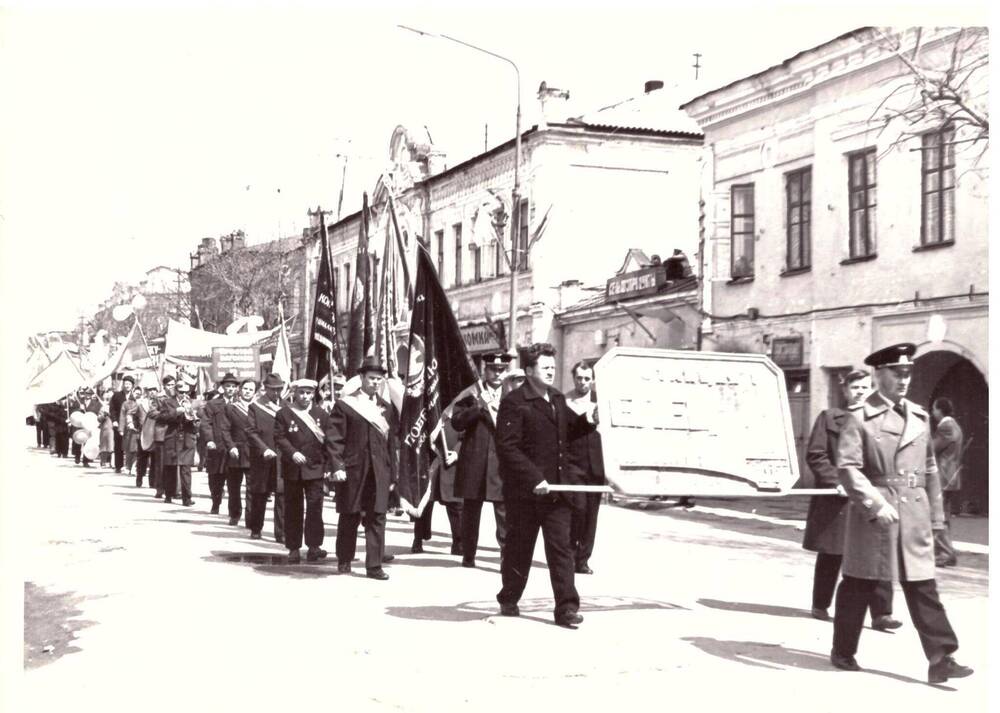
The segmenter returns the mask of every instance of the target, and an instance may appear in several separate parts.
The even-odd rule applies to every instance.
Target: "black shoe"
[[[190,499],[186,500],[184,500],[182,504],[185,506],[192,506],[194,505],[194,501]]]
[[[168,496],[167,496],[165,497],[164,498],[164,503],[167,504],[172,504],[172,498]]]
[[[263,535],[259,532],[251,532],[250,535],[250,539],[255,540],[261,540]]]
[[[421,541],[415,540],[411,546],[411,553],[417,554],[425,552]]]
[[[955,557],[947,558],[949,557],[940,557],[935,560],[935,565],[938,567],[952,567],[957,565],[957,558]]]
[[[289,553],[287,557],[287,564],[299,564],[301,561],[301,555],[299,549],[295,549],[293,550],[289,550]]]
[[[580,564],[576,566],[575,571],[577,574],[581,574],[588,575],[593,574],[593,570],[586,564]]]
[[[474,559],[463,558],[462,563],[462,567],[471,568],[475,568],[476,564]]]
[[[501,603],[500,608],[500,614],[503,616],[512,617],[516,617],[520,615],[519,608],[517,604],[507,604]]]
[[[380,568],[376,569],[367,570],[365,577],[378,580],[389,580],[389,575]]]
[[[307,553],[307,561],[314,562],[326,558],[328,554],[326,550],[318,547],[309,547]]]
[[[831,618],[826,608],[813,607],[811,611],[812,617],[818,620],[825,621],[830,621]]]
[[[463,549],[461,544],[452,544],[451,549],[451,555],[463,555]]]
[[[238,525],[239,521],[239,517],[230,517],[228,521],[229,526],[234,526]]]
[[[122,468],[115,468],[114,472],[118,474],[119,474],[122,472]]]
[[[928,673],[928,683],[944,683],[950,678],[961,678],[969,676],[974,672],[972,668],[960,665],[948,654],[938,662],[929,666]]]
[[[841,655],[831,651],[830,661],[838,669],[849,671],[860,671],[861,669],[854,656]]]
[[[275,536],[275,542],[279,544],[283,544],[284,542],[284,538],[280,536]]]
[[[872,622],[872,628],[875,630],[884,632],[900,628],[903,625],[901,621],[895,619],[890,615],[882,615],[875,618]]]
[[[385,564],[389,563],[393,561],[395,557],[393,554],[383,554],[382,559],[382,563]]]
[[[219,506],[213,506],[210,510],[210,514],[219,514]]]
[[[557,625],[569,628],[576,628],[583,620],[583,616],[576,612],[573,611],[555,616],[555,622]]]
[[[338,573],[343,574],[349,574],[352,570],[350,562],[340,562],[337,566]]]

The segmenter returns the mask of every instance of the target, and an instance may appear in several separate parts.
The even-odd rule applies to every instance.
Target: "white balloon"
[[[112,318],[119,322],[124,321],[133,314],[133,307],[128,304],[122,304],[114,307],[112,311]]]
[[[141,294],[136,294],[131,301],[131,307],[136,311],[141,311],[147,305],[147,301],[145,297]]]
[[[90,412],[86,412],[83,416],[83,428],[84,428],[92,433],[99,433],[98,417],[96,413]]]

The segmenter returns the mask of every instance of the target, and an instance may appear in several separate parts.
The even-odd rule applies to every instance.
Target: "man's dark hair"
[[[940,397],[935,399],[931,407],[935,407],[945,416],[953,416],[954,410],[952,401],[947,397]]]
[[[523,352],[522,357],[522,368],[533,368],[537,365],[538,361],[541,356],[549,356],[554,358],[556,355],[556,349],[549,343],[534,343]]]
[[[583,369],[590,370],[592,373],[594,370],[593,365],[584,361],[579,361],[575,364],[574,364],[571,370],[571,374],[575,377],[579,369]]]
[[[251,378],[241,380],[239,387],[241,391],[245,384],[250,383],[254,385],[256,390],[258,386],[257,381]]]

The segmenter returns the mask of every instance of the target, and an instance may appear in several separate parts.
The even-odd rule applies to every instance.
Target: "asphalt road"
[[[799,548],[801,532],[776,523],[673,508],[603,507],[591,576],[577,576],[585,620],[577,631],[553,626],[551,592],[540,543],[519,618],[500,618],[495,600],[500,575],[489,510],[485,508],[478,570],[463,569],[449,551],[446,516],[439,509],[425,554],[409,554],[412,526],[404,518],[389,519],[388,551],[397,554],[386,583],[365,579],[361,562],[352,576],[337,575],[335,560],[289,567],[282,547],[269,539],[250,541],[246,530],[208,513],[207,477],[195,472],[196,506],[165,505],[124,475],[80,467],[31,450],[21,485],[19,566],[25,581],[24,674],[14,677],[18,711],[272,711],[337,707],[346,711],[665,710],[678,705],[704,710],[821,711],[872,710],[883,704],[907,711],[987,710],[988,557],[970,554],[938,577],[943,600],[961,641],[960,661],[977,669],[973,677],[938,686],[926,685],[926,662],[897,587],[895,610],[906,626],[895,633],[864,632],[858,659],[865,672],[843,673],[828,664],[832,625],[808,617],[813,556]],[[332,553],[335,516],[331,501],[326,508],[327,547]]]

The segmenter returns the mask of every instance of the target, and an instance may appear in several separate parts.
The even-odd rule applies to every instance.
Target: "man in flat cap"
[[[295,565],[301,561],[300,549],[304,538],[307,548],[307,561],[313,562],[326,558],[327,552],[321,547],[325,535],[322,514],[324,493],[323,484],[324,473],[329,470],[324,443],[329,424],[329,415],[313,403],[317,385],[316,380],[302,378],[291,382],[292,400],[280,409],[275,417],[274,440],[282,457],[281,470],[285,492],[285,544],[289,551],[288,562]]]
[[[386,515],[390,494],[396,487],[398,462],[396,436],[398,417],[392,404],[383,400],[379,393],[386,371],[374,357],[365,357],[359,372],[362,387],[355,393],[344,393],[333,406],[326,435],[326,445],[335,483],[338,518],[336,549],[339,573],[349,573],[356,550],[358,526],[363,523],[365,534],[365,555],[366,577],[384,581],[390,576],[383,570]]]
[[[831,663],[838,668],[855,671],[860,669],[855,657],[866,610],[880,581],[900,581],[907,606],[929,664],[928,681],[935,684],[970,675],[973,669],[958,664],[952,657],[959,644],[937,593],[932,530],[943,527],[942,496],[930,437],[929,416],[920,406],[906,399],[916,346],[907,342],[875,351],[864,360],[874,371],[876,388],[844,421],[837,447],[838,478],[849,496],[842,566],[843,578],[837,591]]]
[[[250,405],[248,410],[250,425],[248,429],[250,464],[248,475],[248,489],[251,495],[251,504],[247,519],[251,539],[261,539],[268,496],[273,494],[275,498],[274,511],[274,536],[277,543],[284,543],[284,497],[280,471],[281,460],[275,441],[275,419],[283,404],[281,397],[285,381],[277,374],[271,373],[262,382],[262,392]]]
[[[840,487],[836,462],[838,440],[845,421],[852,417],[849,409],[859,407],[872,388],[869,372],[862,370],[852,370],[844,378],[841,385],[847,409],[835,407],[822,411],[817,418],[811,432],[805,458],[813,477],[812,487],[837,488],[840,494],[836,495],[815,496],[811,498],[807,515],[802,548],[816,553],[812,594],[812,617],[826,621],[830,619],[828,610],[832,602],[843,557],[844,525],[846,519],[847,503],[846,492]],[[874,590],[871,604],[872,628],[882,631],[897,628],[903,624],[892,617],[892,581],[880,581]]]

